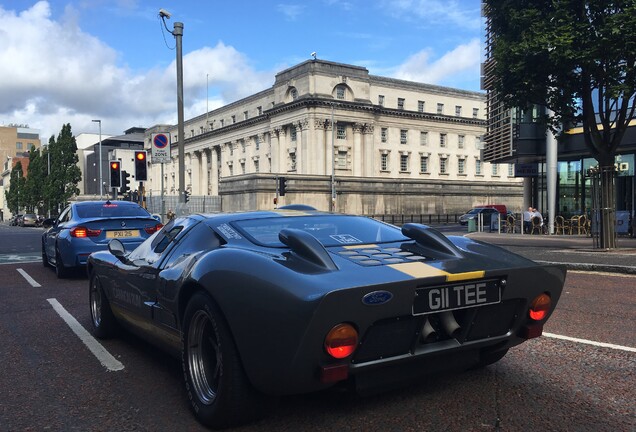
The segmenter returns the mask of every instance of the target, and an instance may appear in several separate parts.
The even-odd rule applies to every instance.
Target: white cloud
[[[292,4],[277,4],[277,10],[283,13],[288,21],[294,21],[301,15],[305,8],[306,7],[302,5]]]
[[[422,22],[422,26],[455,27],[471,29],[479,29],[481,25],[481,19],[479,6],[479,2],[472,0],[382,0],[381,7],[388,13],[399,18],[409,20],[418,20]]]
[[[460,45],[436,60],[432,60],[432,51],[428,49],[419,52],[409,57],[404,63],[397,67],[392,74],[395,78],[432,84],[449,85],[453,85],[453,83],[469,81],[478,81],[480,74],[481,53],[480,42],[477,38],[466,44]]]
[[[176,123],[176,69],[174,60],[168,67],[133,72],[121,60],[121,54],[80,28],[75,10],[67,7],[60,21],[53,20],[49,3],[42,1],[21,12],[0,8],[0,78],[0,124],[19,123],[41,130],[41,139],[47,141],[51,135],[57,136],[64,123],[70,123],[75,134],[83,132],[96,132],[96,126],[91,119],[102,119],[103,134],[119,135],[132,126],[151,126],[158,123]],[[272,84],[272,72],[260,73],[253,70],[245,56],[231,47],[219,42],[214,48],[206,47],[184,54],[184,109],[188,114],[187,118],[203,114],[207,104],[211,109],[265,89]],[[205,83],[209,81],[210,103]]]

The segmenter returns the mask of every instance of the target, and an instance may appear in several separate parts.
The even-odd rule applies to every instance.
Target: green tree
[[[72,197],[80,193],[77,185],[81,180],[81,171],[78,165],[77,146],[75,138],[72,133],[70,124],[64,124],[56,140],[52,135],[49,141],[47,148],[50,158],[50,172],[44,186],[44,195],[48,198],[52,212],[56,213],[64,207]]]
[[[555,114],[545,120],[554,130],[560,125],[581,124],[586,145],[598,162],[601,175],[601,209],[607,209],[601,217],[601,248],[615,248],[614,215],[614,167],[616,151],[630,122],[635,116],[636,72],[636,1],[629,0],[483,0],[492,38],[491,62],[496,77],[495,88],[508,108],[525,107],[535,104],[545,106]]]
[[[12,169],[10,176],[10,182],[9,189],[5,191],[5,196],[9,210],[15,215],[19,213],[22,208],[24,208],[24,202],[21,197],[24,194],[25,180],[23,173],[22,163],[18,161]]]
[[[43,186],[47,176],[46,167],[43,163],[42,156],[39,149],[32,148],[29,153],[29,162],[24,190],[24,195],[25,205],[28,212],[34,212],[39,214],[43,213],[44,190]]]

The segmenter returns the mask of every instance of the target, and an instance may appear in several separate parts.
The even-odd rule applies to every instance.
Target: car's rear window
[[[92,218],[130,217],[150,217],[150,214],[142,207],[135,205],[120,205],[111,203],[111,204],[88,205],[78,206],[76,208],[76,212],[78,217],[83,219]]]
[[[256,219],[236,221],[234,225],[253,242],[267,246],[276,247],[283,246],[279,239],[278,235],[281,230],[287,228],[300,229],[313,235],[325,246],[368,244],[408,240],[398,228],[386,224],[366,217],[339,215],[333,216],[311,216],[283,217]]]

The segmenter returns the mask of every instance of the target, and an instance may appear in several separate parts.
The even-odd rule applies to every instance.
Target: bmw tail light
[[[157,225],[149,227],[145,227],[144,229],[147,234],[153,234],[158,231],[162,229],[163,225],[164,224],[157,224]]]
[[[95,230],[85,227],[79,226],[71,229],[70,232],[71,237],[77,238],[96,237],[100,235],[102,230],[99,229]]]
[[[327,353],[337,359],[342,359],[348,357],[356,350],[358,342],[358,332],[351,324],[345,323],[340,323],[331,329],[325,338],[324,346]]]
[[[529,311],[529,315],[532,320],[539,321],[543,320],[547,315],[551,307],[551,299],[549,295],[544,293],[536,297],[531,303]]]

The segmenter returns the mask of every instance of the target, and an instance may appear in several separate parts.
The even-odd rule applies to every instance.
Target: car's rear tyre
[[[56,256],[55,267],[56,275],[58,279],[63,279],[68,277],[69,275],[69,269],[64,266],[59,250],[56,250]]]
[[[115,336],[119,328],[116,320],[113,314],[99,279],[95,274],[90,275],[89,296],[89,301],[91,317],[92,329],[93,335],[101,339],[109,338]]]
[[[263,396],[256,392],[247,379],[240,360],[238,352],[228,327],[219,309],[207,294],[200,292],[193,295],[186,308],[183,321],[182,363],[186,388],[191,405],[196,417],[202,424],[214,428],[225,428],[239,425],[255,420],[264,414],[266,404]]]

